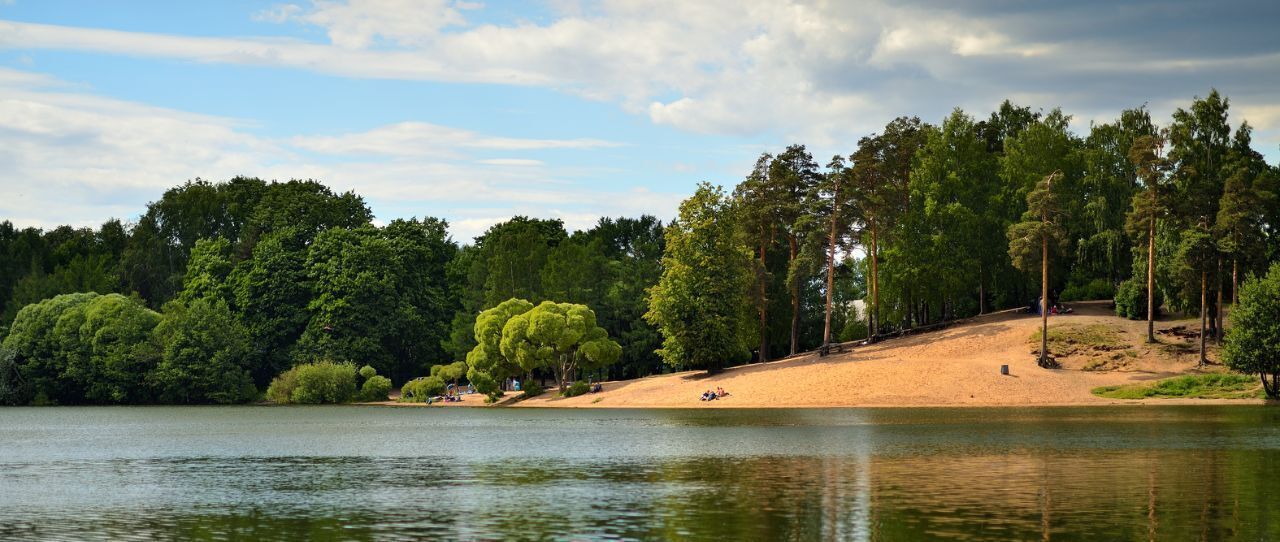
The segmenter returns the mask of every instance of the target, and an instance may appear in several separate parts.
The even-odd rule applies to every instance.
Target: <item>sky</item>
[[[1005,98],[1040,111],[1058,107],[1073,116],[1072,129],[1086,135],[1091,123],[1110,122],[1124,109],[1145,105],[1163,125],[1173,110],[1216,88],[1231,99],[1231,124],[1246,120],[1255,128],[1254,147],[1275,164],[1280,155],[1280,2],[1091,1],[1059,2],[911,0],[814,2],[687,0],[498,2],[460,0],[136,1],[0,0],[0,217],[21,226],[97,226],[109,218],[135,220],[164,190],[195,178],[218,181],[241,175],[280,180],[308,178],[364,196],[379,224],[398,218],[434,216],[449,220],[454,238],[463,243],[513,214],[562,219],[570,230],[588,228],[602,216],[656,215],[666,221],[700,180],[731,187],[746,175],[759,154],[803,142],[820,162],[853,151],[857,140],[903,114],[936,123],[956,107],[982,119]]]

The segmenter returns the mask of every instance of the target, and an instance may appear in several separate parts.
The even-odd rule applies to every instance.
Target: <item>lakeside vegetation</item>
[[[1119,399],[1178,398],[1213,399],[1247,399],[1264,397],[1262,387],[1257,378],[1248,375],[1213,373],[1214,374],[1188,375],[1160,380],[1153,383],[1098,387],[1092,393],[1100,397]]]
[[[667,224],[654,217],[603,219],[592,229],[568,233],[560,220],[513,217],[464,245],[449,237],[445,220],[427,217],[373,225],[373,213],[356,193],[337,194],[315,181],[268,182],[243,176],[218,184],[197,179],[167,191],[134,223],[110,220],[97,230],[65,226],[46,231],[0,223],[0,333],[0,404],[144,403],[236,403],[267,396],[285,402],[341,402],[358,396],[357,382],[412,382],[410,397],[428,396],[464,378],[492,398],[510,376],[550,377],[564,393],[583,377],[626,379],[674,368],[721,368],[1011,307],[1028,307],[1038,298],[1115,298],[1118,315],[1152,319],[1160,307],[1201,314],[1201,360],[1208,340],[1223,340],[1223,305],[1238,303],[1223,359],[1248,373],[1280,377],[1272,337],[1280,278],[1239,283],[1265,272],[1280,252],[1280,172],[1253,149],[1249,124],[1228,125],[1229,101],[1215,91],[1176,111],[1168,126],[1159,126],[1142,106],[1076,135],[1062,111],[1037,112],[1006,102],[982,121],[958,109],[935,126],[910,116],[896,119],[822,167],[802,144],[764,155],[731,191],[704,182]],[[313,380],[334,384],[315,401],[295,383]],[[433,367],[455,367],[465,361],[465,375],[443,378]],[[1051,331],[1039,348],[1043,365],[1054,348]],[[367,365],[377,376],[363,377],[354,367]]]

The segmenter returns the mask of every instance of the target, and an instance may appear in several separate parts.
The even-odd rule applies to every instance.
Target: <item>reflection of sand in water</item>
[[[1183,355],[1178,349],[1142,346],[1146,322],[1116,318],[1104,302],[1079,303],[1075,314],[1050,317],[1050,326],[1103,324],[1114,327],[1125,341],[1134,346],[1132,356],[1126,354],[1124,371],[1043,370],[1036,366],[1030,338],[1040,327],[1039,317],[1014,311],[990,314],[941,331],[900,338],[822,358],[810,353],[775,362],[734,367],[716,375],[693,371],[604,384],[604,393],[561,399],[550,393],[518,404],[522,406],[621,407],[760,407],[891,406],[1105,404],[1119,401],[1095,397],[1089,392],[1093,387],[1141,382],[1194,370],[1195,357]],[[701,392],[721,386],[732,395],[719,401],[699,402]],[[1159,329],[1184,325],[1185,321],[1158,322]],[[1011,376],[999,375],[1002,363],[1011,366]]]
[[[730,515],[742,513],[745,523],[732,533],[744,536],[767,534],[787,538],[898,540],[943,539],[1074,540],[1193,538],[1207,540],[1263,538],[1279,526],[1267,524],[1268,497],[1255,480],[1245,478],[1261,472],[1255,468],[1234,468],[1230,451],[1125,451],[1039,452],[1035,455],[932,455],[879,457],[753,458],[720,465],[720,476],[707,476],[705,465],[699,467],[701,478],[723,479],[716,495],[681,500],[681,506],[718,507]],[[683,479],[688,473],[674,472],[670,478]]]

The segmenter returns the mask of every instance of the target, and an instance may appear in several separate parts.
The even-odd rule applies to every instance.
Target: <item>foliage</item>
[[[176,302],[169,304],[155,332],[162,350],[162,358],[151,379],[157,388],[160,401],[168,403],[236,403],[250,401],[256,397],[257,391],[248,370],[250,352],[248,332],[233,315],[222,299],[197,298],[186,305]]]
[[[751,328],[747,298],[752,279],[750,257],[746,249],[738,242],[733,208],[722,189],[703,183],[694,195],[681,204],[678,219],[666,228],[666,251],[663,257],[663,273],[657,285],[650,290],[649,309],[644,318],[658,328],[664,339],[659,354],[670,366],[703,368],[714,370],[746,359],[749,355],[747,343]]]
[[[1110,281],[1100,278],[1094,279],[1086,284],[1072,283],[1067,286],[1061,293],[1060,298],[1064,301],[1079,301],[1109,299],[1113,299],[1116,295],[1116,288]],[[1143,311],[1145,313],[1145,305]]]
[[[1116,291],[1115,297],[1116,315],[1132,320],[1147,320],[1147,286],[1144,272],[1140,275],[1136,275],[1132,278],[1125,280]],[[1160,309],[1163,303],[1162,291],[1158,288],[1154,291],[1156,296],[1154,305],[1156,310],[1156,317],[1159,317]]]
[[[590,391],[590,386],[586,381],[580,380],[574,382],[560,392],[563,397],[574,397],[586,394]]]
[[[366,378],[362,386],[359,396],[359,401],[364,402],[373,402],[386,401],[392,386],[391,380],[386,377],[376,374]]]
[[[350,363],[337,363],[329,361],[317,362],[297,365],[274,379],[268,389],[266,395],[268,399],[278,404],[338,404],[348,402],[356,398],[356,367]]]
[[[1223,353],[1223,361],[1230,368],[1240,372],[1259,375],[1264,385],[1267,395],[1272,398],[1280,397],[1280,264],[1273,264],[1265,276],[1245,281],[1241,288],[1239,304],[1233,308],[1232,317],[1233,326],[1227,331]]]
[[[607,331],[597,325],[594,312],[584,305],[546,301],[536,307],[510,318],[503,328],[500,348],[503,358],[515,361],[526,373],[539,369],[552,369],[562,390],[573,380],[579,370],[588,371],[607,366],[615,362],[621,354],[621,346],[609,339]]]
[[[1223,373],[1209,373],[1211,374],[1188,375],[1160,380],[1152,384],[1136,384],[1100,387],[1092,390],[1093,394],[1101,397],[1117,399],[1177,398],[1226,399],[1256,398],[1261,395],[1257,380],[1246,375]]]
[[[359,369],[358,374],[362,380],[366,380],[376,375],[377,375],[377,370],[369,365],[364,365]]]
[[[429,398],[441,395],[446,392],[447,386],[445,382],[437,376],[428,376],[430,377],[418,378],[406,383],[401,390],[400,402],[426,402]]]
[[[477,345],[466,357],[468,367],[467,378],[479,393],[487,394],[491,400],[500,396],[502,382],[520,369],[516,360],[506,357],[500,345],[503,338],[503,330],[510,319],[533,308],[532,304],[522,299],[509,299],[488,310],[482,311],[475,321],[474,334]]]
[[[524,383],[523,382],[521,399],[526,399],[539,396],[545,393],[545,389],[537,382],[532,380]]]

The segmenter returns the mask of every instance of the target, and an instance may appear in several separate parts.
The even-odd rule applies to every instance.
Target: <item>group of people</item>
[[[706,401],[717,400],[717,399],[725,397],[729,395],[723,388],[717,387],[714,391],[710,390],[705,391],[702,395],[700,401]]]

